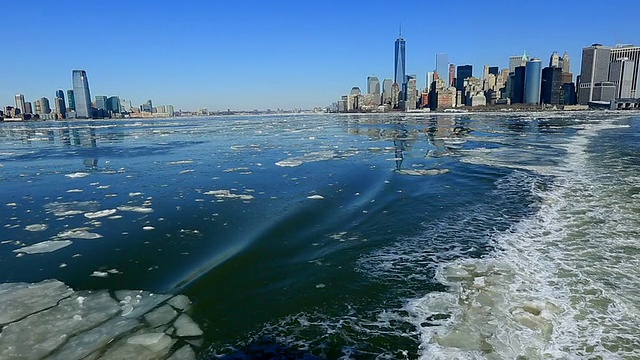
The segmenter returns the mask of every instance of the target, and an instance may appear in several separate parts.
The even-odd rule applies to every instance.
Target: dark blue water
[[[482,261],[509,247],[500,237],[544,211],[548,194],[565,185],[558,173],[568,166],[575,151],[574,140],[589,137],[581,133],[600,120],[596,116],[464,115],[402,115],[223,117],[133,121],[129,120],[0,124],[0,225],[0,281],[9,282],[57,278],[78,289],[137,289],[188,294],[195,302],[193,317],[206,330],[201,356],[254,357],[270,353],[272,357],[428,358],[427,345],[436,342],[438,347],[461,348],[426,335],[426,328],[450,329],[456,321],[454,309],[420,318],[414,302],[428,294],[450,294],[457,289],[441,273],[464,258]],[[49,253],[14,252],[44,241],[67,242],[67,246]],[[624,167],[637,167],[636,149],[625,158]]]

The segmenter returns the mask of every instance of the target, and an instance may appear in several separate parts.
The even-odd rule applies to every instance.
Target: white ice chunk
[[[195,322],[186,314],[182,314],[174,323],[174,327],[176,328],[176,335],[180,337],[186,337],[199,336],[203,334],[203,332]]]
[[[145,226],[144,225],[143,230],[148,231],[153,230],[156,228],[152,226]]]
[[[324,199],[324,197],[320,195],[311,195],[306,198],[316,200],[320,200]]]
[[[143,194],[142,192],[132,192],[128,194],[130,195],[128,196],[132,197],[144,195]]]
[[[152,213],[154,209],[146,207],[128,206],[119,206],[118,205],[117,210],[124,211],[132,212],[145,213]]]
[[[96,277],[103,277],[103,278],[108,276],[108,273],[106,272],[99,271],[95,271],[89,276]]]
[[[81,172],[76,172],[78,173],[67,174],[64,176],[71,178],[82,178],[90,175],[89,173]]]
[[[299,166],[303,164],[303,162],[299,160],[283,160],[275,163],[275,165],[282,167],[295,167]]]
[[[47,229],[48,227],[48,225],[44,224],[34,224],[30,225],[25,226],[25,230],[35,232],[43,231]]]
[[[49,240],[50,241],[45,241],[21,248],[15,250],[12,252],[21,253],[32,254],[45,253],[49,253],[63,248],[68,246],[72,244],[72,241],[68,240],[57,241],[53,241]]]
[[[103,210],[95,212],[89,212],[84,214],[84,216],[90,219],[99,218],[109,216],[113,214],[118,210],[115,209],[105,209],[107,210]]]
[[[76,229],[69,230],[61,233],[56,236],[57,238],[66,239],[82,239],[89,240],[96,239],[104,237],[100,234],[88,232],[86,228],[78,228]]]
[[[85,190],[79,189],[72,189],[65,191],[68,193],[80,193],[84,191]]]

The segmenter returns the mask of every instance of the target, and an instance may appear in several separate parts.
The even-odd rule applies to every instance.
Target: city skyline
[[[380,80],[393,76],[393,44],[402,21],[402,35],[411,45],[406,51],[406,74],[417,74],[419,80],[435,68],[436,53],[448,54],[448,61],[457,65],[473,64],[474,76],[480,76],[484,64],[506,68],[509,56],[524,52],[545,60],[552,51],[568,52],[579,65],[582,48],[594,42],[611,45],[622,43],[640,44],[640,34],[632,32],[633,17],[640,9],[640,4],[618,2],[626,9],[605,27],[580,27],[579,19],[591,16],[595,1],[573,2],[570,15],[557,24],[557,18],[539,12],[523,22],[519,10],[505,1],[498,1],[490,7],[482,4],[438,4],[408,3],[415,11],[406,12],[401,19],[385,20],[388,4],[382,1],[371,2],[367,7],[331,1],[320,4],[283,3],[271,4],[250,1],[242,4],[216,4],[202,3],[179,5],[165,1],[129,3],[117,0],[108,7],[124,14],[112,22],[93,21],[100,18],[114,19],[114,15],[98,4],[71,1],[61,6],[55,3],[34,0],[4,4],[7,14],[28,14],[29,23],[47,23],[46,31],[42,26],[23,26],[24,16],[9,16],[4,26],[8,39],[29,39],[27,49],[21,44],[13,44],[17,55],[4,57],[0,104],[12,104],[16,94],[23,94],[31,101],[44,97],[52,98],[56,89],[69,89],[68,73],[74,69],[85,69],[91,76],[91,91],[96,94],[119,95],[140,103],[151,97],[160,103],[173,103],[177,109],[192,110],[205,107],[212,109],[310,108],[330,104],[338,93],[355,84],[364,89],[366,76],[376,75]],[[450,13],[470,16],[469,22],[452,27],[437,13]],[[488,17],[495,18],[496,30],[513,28],[519,31],[472,31]],[[55,34],[69,34],[72,40],[60,46]],[[541,1],[535,6],[552,8],[551,1]],[[96,24],[111,25],[101,31]],[[376,19],[377,26],[371,27],[371,19]],[[96,42],[106,38],[118,40]]]

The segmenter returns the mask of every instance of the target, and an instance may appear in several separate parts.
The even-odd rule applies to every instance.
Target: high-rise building
[[[583,48],[580,81],[578,85],[578,99],[579,103],[585,105],[594,100],[594,88],[596,83],[608,82],[610,56],[611,52],[611,48],[600,44],[594,44],[591,46]]]
[[[56,97],[55,95],[56,98],[60,98],[64,100],[65,98],[64,91],[60,89],[58,89],[58,91],[57,89],[55,93]]]
[[[427,72],[426,77],[426,83],[427,81],[426,87],[427,91],[430,91],[433,83],[434,81],[435,72],[433,71],[429,71],[431,72]]]
[[[394,83],[398,84],[401,89],[402,87],[406,73],[406,65],[405,61],[406,51],[405,52],[406,43],[404,39],[401,35],[396,39],[395,44],[394,69]]]
[[[456,69],[454,64],[449,64],[449,79],[448,86],[452,86],[455,87],[455,73]]]
[[[381,92],[379,79],[375,76],[370,76],[368,77],[367,78],[367,93],[370,94],[378,94],[378,96]]]
[[[616,85],[616,98],[632,98],[632,91],[634,75],[636,75],[636,71],[634,62],[626,58],[622,58],[610,63],[609,80]]]
[[[632,82],[631,94],[631,98],[640,98],[640,46],[628,45],[617,45],[611,49],[610,62],[613,62],[621,58],[626,58],[629,60],[634,62],[635,73]]]
[[[564,83],[562,86],[562,95],[564,96],[564,100],[563,101],[564,105],[575,105],[577,102],[575,86],[575,84],[571,82],[572,83]]]
[[[75,111],[75,99],[73,90],[67,90],[68,109]]]
[[[59,118],[64,118],[66,113],[66,108],[65,104],[64,91],[60,89],[55,92],[56,96],[54,101],[56,108],[57,113],[59,116]]]
[[[549,67],[545,67],[542,71],[541,100],[543,104],[558,105],[564,104],[562,77],[562,67],[551,66]]]
[[[530,57],[526,54],[526,50],[523,55],[518,55],[509,57],[509,70],[510,74],[515,72],[515,68],[519,66],[526,66],[526,62],[529,61]]]
[[[472,65],[461,65],[457,67],[456,82],[456,86],[455,86],[457,90],[463,90],[464,88],[464,80],[473,76],[472,74],[473,70],[473,69]]]
[[[16,95],[15,96],[15,102],[16,108],[20,109],[21,113],[26,113],[25,104],[24,94],[18,94]]]
[[[107,99],[107,111],[117,114],[121,113],[121,105],[120,98],[117,96],[112,96]]]
[[[32,114],[33,112],[32,103],[30,102],[25,102],[25,111],[24,109],[23,113],[28,114]]]
[[[95,98],[96,108],[99,110],[107,110],[107,96],[95,96]]]
[[[93,110],[91,104],[91,99],[87,75],[85,70],[73,70],[72,74],[73,84],[73,92],[76,115],[77,118],[93,118]]]
[[[406,84],[406,99],[404,102],[404,110],[412,110],[416,109],[417,101],[417,80],[414,78],[409,78]]]
[[[391,103],[392,91],[392,87],[393,83],[392,79],[388,78],[383,79],[382,94],[382,104],[389,104]]]
[[[449,84],[450,82],[448,78],[448,69],[449,65],[448,56],[446,53],[438,53],[436,56],[436,69],[435,69],[439,77],[445,81],[445,84]]]
[[[48,98],[44,97],[41,98],[36,100],[35,103],[35,113],[41,115],[46,114],[50,114],[51,112],[50,104]]]
[[[527,61],[525,69],[524,96],[524,103],[529,104],[540,104],[541,84],[541,77],[542,63],[540,59],[534,58],[534,59]]]
[[[517,66],[514,70],[513,76],[511,79],[512,86],[511,87],[511,103],[524,103],[524,96],[525,70],[525,66]]]
[[[562,72],[565,73],[570,73],[570,58],[567,52],[565,50],[565,52],[562,59]]]
[[[144,112],[152,112],[153,108],[152,100],[148,100],[140,106],[140,110]],[[360,95],[361,93],[360,88],[358,87],[353,87],[351,91],[351,95]]]
[[[562,68],[563,66],[563,58],[560,57],[558,53],[554,51],[550,57],[549,66],[550,67],[555,67]]]

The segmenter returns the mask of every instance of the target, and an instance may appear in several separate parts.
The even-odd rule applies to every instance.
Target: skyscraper
[[[26,113],[25,102],[24,95],[22,94],[18,94],[16,95],[15,96],[15,102],[16,108],[20,109],[21,114],[22,113]]]
[[[634,62],[635,72],[632,82],[631,95],[632,98],[640,98],[640,46],[628,45],[618,45],[611,49],[610,62],[614,62],[618,59],[624,58],[628,58],[629,60]]]
[[[449,64],[448,59],[448,55],[444,53],[440,53],[436,55],[436,73],[437,71],[439,77],[444,80],[447,85],[449,83],[448,74],[448,70]]]
[[[93,110],[91,104],[91,100],[88,81],[86,71],[82,70],[73,70],[72,74],[73,84],[73,93],[75,102],[76,118],[91,118],[93,115]]]
[[[405,79],[406,71],[405,54],[406,56],[405,50],[406,44],[400,33],[399,37],[396,39],[395,44],[394,70],[394,83],[398,84],[401,89]]]
[[[66,114],[66,108],[65,104],[64,91],[60,89],[56,91],[55,104],[57,111],[58,114],[60,118],[64,118]]]
[[[68,106],[69,109],[75,111],[75,99],[73,90],[67,90],[67,94]]]
[[[622,58],[610,63],[609,80],[615,84],[616,88],[615,98],[631,98],[633,81],[636,71],[634,62],[626,58]]]
[[[529,104],[540,104],[541,86],[541,77],[542,63],[540,59],[534,58],[534,59],[527,61],[525,68],[524,95],[524,103]]]
[[[554,51],[550,57],[549,66],[550,67],[555,67],[562,68],[563,66],[563,58],[560,57],[558,53]]]
[[[526,54],[526,50],[522,55],[511,56],[509,59],[509,71],[510,73],[515,72],[515,68],[519,66],[526,66],[526,62],[531,58]]]
[[[525,71],[526,71],[525,66],[517,66],[514,70],[513,75],[511,78],[512,82],[511,91],[510,98],[511,96],[511,103],[524,103],[524,93]]]
[[[455,70],[456,72],[455,65],[453,64],[449,64],[449,81],[447,85],[455,87]]]
[[[95,98],[96,108],[99,110],[107,110],[107,96],[95,96]]]
[[[583,48],[580,80],[578,92],[578,99],[579,103],[585,105],[592,101],[593,101],[595,84],[609,81],[608,80],[610,56],[611,52],[611,48],[600,44],[594,44],[591,46]]]
[[[380,94],[380,83],[377,77],[375,76],[371,76],[367,77],[367,93],[370,94]]]
[[[456,84],[456,89],[464,92],[464,80],[468,78],[472,77],[473,68],[472,65],[462,65],[457,67]]]
[[[391,103],[392,91],[392,87],[393,83],[392,79],[388,78],[383,79],[382,94],[382,104],[389,104]]]
[[[564,103],[562,76],[562,67],[550,66],[544,68],[542,71],[541,100],[543,104],[560,105]]]
[[[565,73],[570,73],[570,58],[566,50],[563,56],[562,67],[562,72]]]
[[[35,110],[36,114],[42,115],[45,114],[49,114],[51,113],[50,104],[48,98],[44,97],[41,98],[36,100],[35,103]]]

